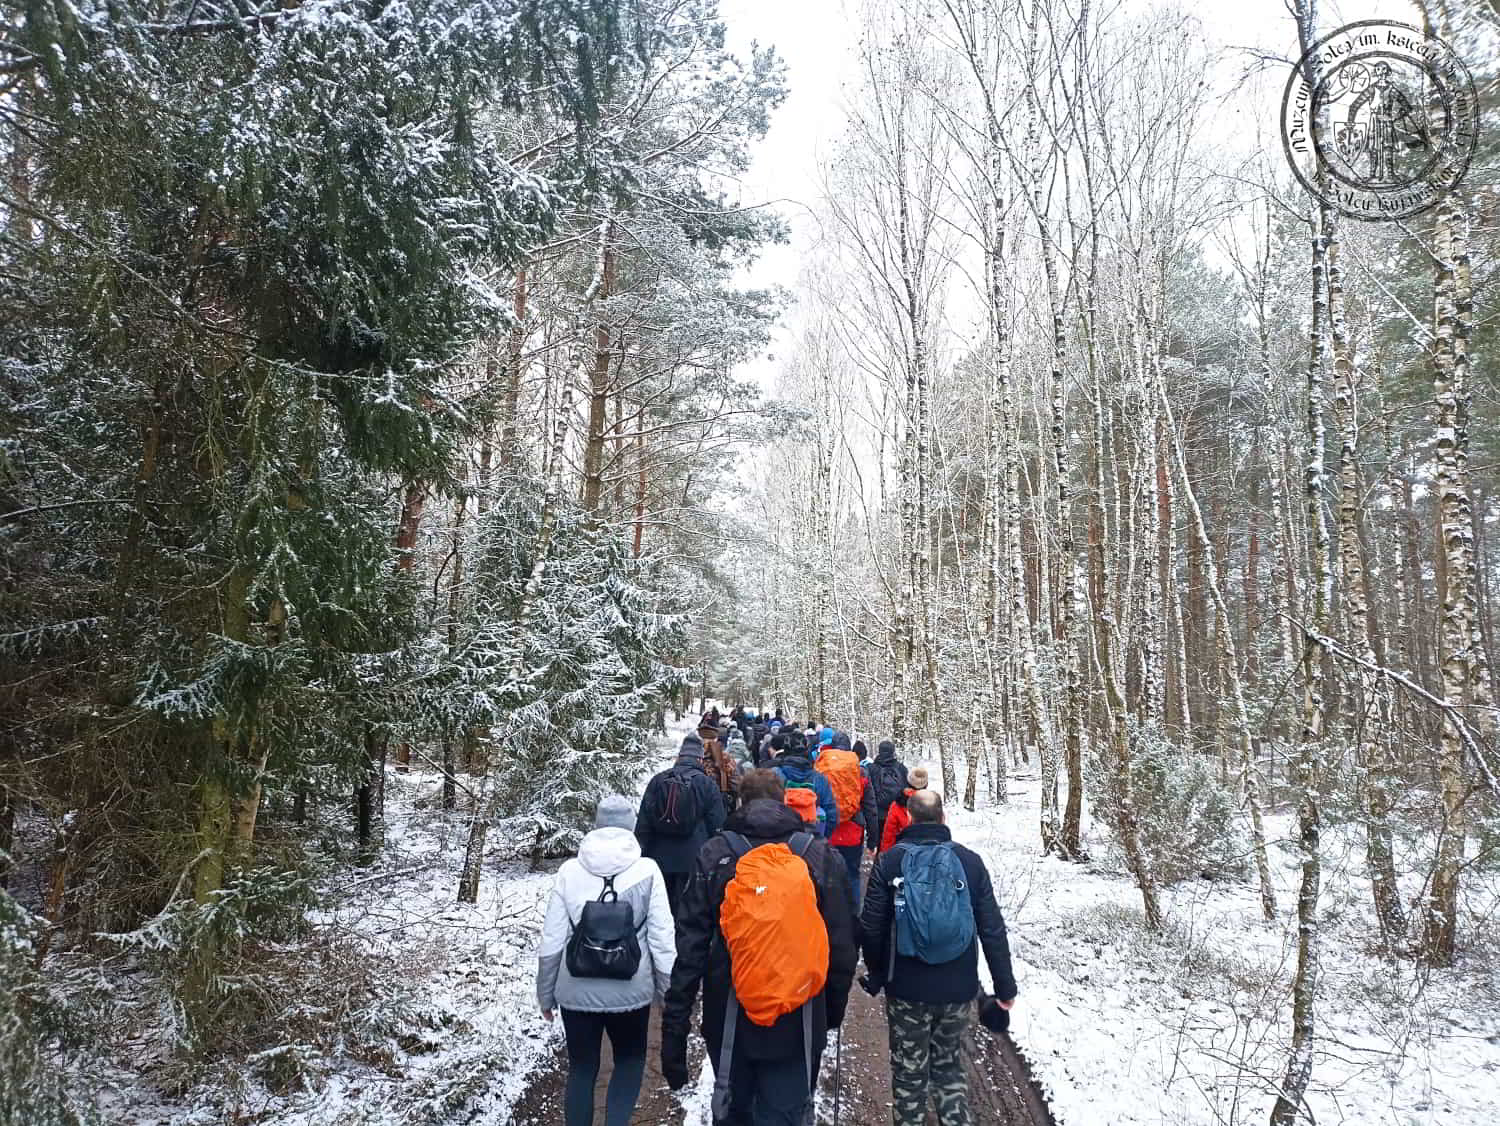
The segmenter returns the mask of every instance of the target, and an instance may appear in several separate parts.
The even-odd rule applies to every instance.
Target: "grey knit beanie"
[[[636,821],[636,813],[633,803],[625,797],[617,794],[612,794],[601,799],[597,807],[594,828],[617,827],[633,831]]]

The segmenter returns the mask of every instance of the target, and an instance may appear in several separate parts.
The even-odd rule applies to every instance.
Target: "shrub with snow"
[[[1197,877],[1212,879],[1238,878],[1244,874],[1249,850],[1245,832],[1236,815],[1234,794],[1217,779],[1217,761],[1178,747],[1157,728],[1141,728],[1131,732],[1132,756],[1131,782],[1138,815],[1141,841],[1157,881],[1166,885]],[[1108,829],[1113,852],[1119,853],[1118,791],[1111,766],[1096,755],[1090,758],[1096,819]]]

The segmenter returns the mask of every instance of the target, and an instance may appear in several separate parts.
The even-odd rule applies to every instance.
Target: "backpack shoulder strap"
[[[805,859],[805,855],[813,840],[812,834],[802,831],[798,831],[791,836],[787,843],[793,853]]]
[[[605,902],[606,896],[614,897],[612,898],[617,901],[619,897],[614,885],[614,875],[601,877],[604,884],[598,899]]]
[[[897,842],[887,851],[886,855],[892,858],[894,865],[894,874],[892,878],[892,883],[897,884],[904,881],[904,866],[906,858],[910,850],[910,844]]]
[[[747,839],[740,833],[734,831],[724,830],[723,835],[730,846],[736,858],[742,857],[752,850]]]

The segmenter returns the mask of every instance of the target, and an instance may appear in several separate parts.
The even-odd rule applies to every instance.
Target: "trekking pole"
[[[835,1067],[835,1085],[834,1126],[838,1126],[840,1115],[841,1076],[841,1036],[842,1030],[841,1025],[836,1032]]]

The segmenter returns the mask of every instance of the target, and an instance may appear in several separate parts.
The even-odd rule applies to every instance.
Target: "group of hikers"
[[[1017,992],[1004,921],[981,857],[951,839],[940,794],[930,789],[924,768],[906,769],[891,741],[880,742],[873,760],[843,732],[738,707],[726,717],[711,709],[683,740],[675,763],[650,779],[639,806],[616,794],[602,800],[577,856],[562,866],[549,899],[540,950],[537,998],[548,1021],[560,1011],[570,1060],[563,1101],[566,1126],[591,1126],[603,1036],[609,1035],[614,1064],[606,1095],[606,1126],[628,1126],[638,1098],[647,1056],[650,1006],[661,1003],[660,1072],[674,1091],[689,1083],[687,1046],[693,1009],[702,991],[701,1031],[715,1079],[711,1108],[715,1126],[808,1126],[827,1037],[842,1024],[861,953],[866,968],[858,983],[873,995],[886,994],[894,1126],[923,1126],[931,1102],[941,1126],[968,1126],[970,1120],[961,1044],[974,1012],[991,1028],[1004,1028]],[[994,996],[983,993],[977,972],[981,949],[993,978]]]

